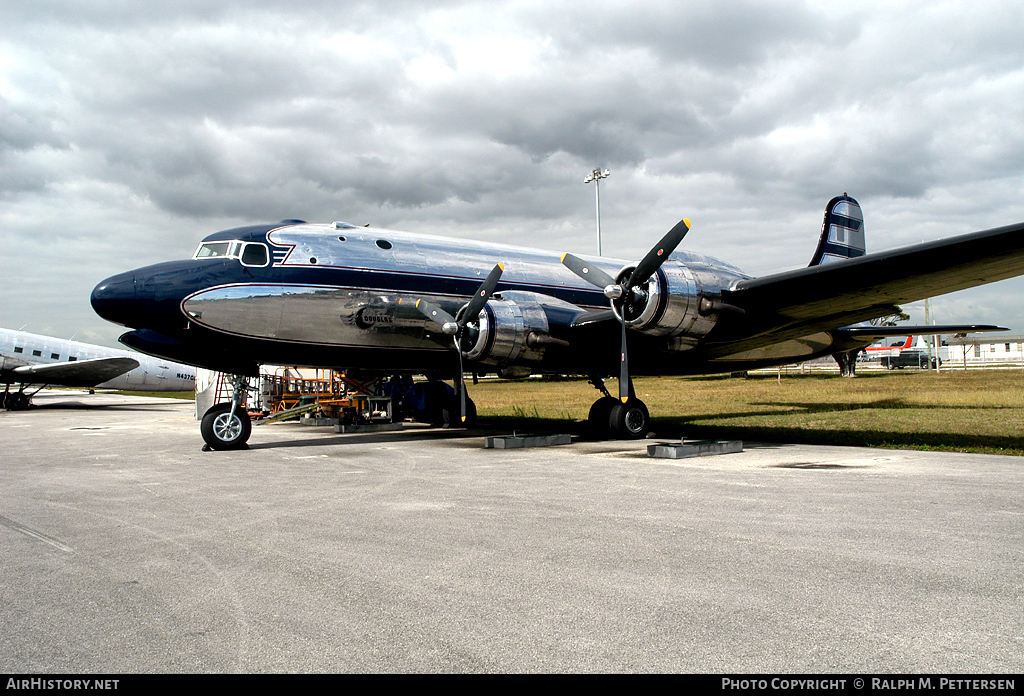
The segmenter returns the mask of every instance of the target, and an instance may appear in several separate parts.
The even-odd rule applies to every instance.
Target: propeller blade
[[[477,290],[475,294],[468,304],[462,318],[462,322],[463,326],[468,323],[475,320],[494,291],[503,271],[503,264],[499,263],[492,270]]]
[[[619,398],[622,403],[626,403],[629,397],[629,386],[630,382],[627,351],[627,334],[625,322],[621,322],[622,326],[621,353],[619,383]]]
[[[415,304],[416,307],[425,317],[443,327],[446,324],[455,324],[455,319],[448,312],[425,300],[418,299]]]
[[[690,229],[690,222],[687,218],[678,223],[659,241],[658,245],[651,249],[637,265],[628,283],[630,288],[640,285],[649,279],[676,248]]]
[[[455,340],[456,351],[458,356],[458,363],[459,367],[456,381],[456,385],[460,400],[460,422],[465,423],[466,419],[466,401],[463,368],[462,350],[457,337]]]
[[[602,289],[610,285],[615,285],[617,280],[601,269],[592,266],[580,258],[568,253],[564,253],[561,260],[563,265],[579,277],[584,280]]]

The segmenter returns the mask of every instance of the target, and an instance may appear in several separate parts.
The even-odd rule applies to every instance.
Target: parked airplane
[[[913,336],[909,334],[903,344],[894,343],[888,346],[883,345],[877,346],[869,346],[864,349],[869,356],[876,359],[881,356],[892,355],[898,355],[901,350],[911,348],[913,340]]]
[[[0,329],[0,382],[6,383],[2,398],[3,407],[9,410],[27,408],[32,396],[45,386],[97,387],[124,390],[180,391],[195,389],[195,369],[190,366],[173,363],[165,359],[146,356],[138,353],[7,329]],[[29,395],[24,389],[31,385],[42,385]],[[12,384],[21,384],[17,392],[9,391]]]
[[[237,375],[233,400],[212,407],[204,417],[203,436],[213,449],[243,446],[249,434],[249,418],[238,405],[246,387],[242,376],[257,376],[259,363],[330,367],[380,374],[421,374],[455,378],[455,399],[436,389],[437,406],[471,423],[474,410],[461,381],[464,371],[522,377],[531,373],[585,374],[602,394],[589,413],[595,428],[620,437],[642,437],[649,428],[649,411],[632,391],[631,375],[706,374],[747,370],[832,355],[849,366],[861,349],[881,337],[924,331],[917,327],[875,327],[856,324],[895,312],[894,305],[1024,274],[1024,223],[865,256],[862,213],[858,202],[843,194],[828,203],[818,246],[808,268],[755,278],[726,263],[698,253],[676,250],[691,224],[681,220],[639,263],[354,226],[346,223],[310,224],[296,220],[227,230],[205,237],[190,260],[167,262],[116,275],[101,282],[92,292],[92,306],[105,319],[130,327],[120,342],[142,352]],[[993,326],[928,327],[929,332],[1001,330]],[[604,387],[604,377],[618,372],[618,399]]]

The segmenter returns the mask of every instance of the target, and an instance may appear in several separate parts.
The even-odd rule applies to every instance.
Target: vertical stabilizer
[[[827,205],[822,229],[818,244],[809,266],[812,266],[854,258],[865,255],[865,243],[862,211],[858,202],[844,193],[832,199]]]

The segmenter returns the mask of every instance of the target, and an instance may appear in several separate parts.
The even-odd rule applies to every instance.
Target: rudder
[[[865,243],[862,211],[858,202],[844,193],[832,199],[826,207],[822,229],[818,244],[809,266],[824,264],[859,257],[865,255]]]

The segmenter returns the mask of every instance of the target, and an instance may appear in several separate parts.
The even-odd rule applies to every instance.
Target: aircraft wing
[[[90,387],[110,380],[138,367],[140,363],[135,359],[123,357],[110,357],[68,362],[20,366],[12,370],[18,379],[27,383],[42,384],[56,384],[65,386]]]
[[[1024,274],[1024,222],[1012,225],[817,266],[741,281],[722,294],[722,299],[733,311],[722,314],[719,324],[708,338],[709,344],[717,344],[725,352],[727,343],[730,350],[796,337],[855,323],[888,314],[896,304],[906,303]],[[933,326],[924,333],[936,333]]]

